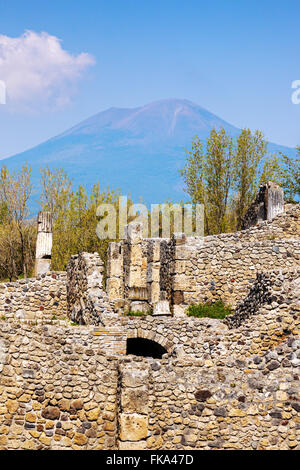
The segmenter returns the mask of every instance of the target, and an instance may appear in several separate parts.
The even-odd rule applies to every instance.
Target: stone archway
[[[169,340],[165,337],[160,334],[149,328],[150,329],[143,328],[139,326],[138,328],[131,329],[127,331],[127,340],[130,339],[138,338],[148,340],[153,342],[157,344],[165,350],[165,353],[171,353],[174,347],[174,343]]]
[[[167,354],[167,350],[162,345],[155,341],[149,339],[137,337],[135,338],[127,338],[127,345],[126,354],[132,354],[137,356],[150,357],[157,359],[161,359],[164,354]]]

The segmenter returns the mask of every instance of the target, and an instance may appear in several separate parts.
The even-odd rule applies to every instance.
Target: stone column
[[[266,197],[265,195],[266,212],[267,220],[271,220],[277,215],[284,211],[284,193],[283,189],[279,186],[271,182],[269,182],[267,186]]]
[[[256,225],[266,220],[270,221],[277,215],[284,211],[284,193],[282,188],[274,183],[268,182],[260,187],[258,192],[252,204],[251,204],[243,218],[241,226],[242,230],[244,230]]]
[[[153,239],[149,241],[148,259],[147,268],[147,285],[149,302],[152,308],[152,316],[162,316],[171,315],[169,302],[167,298],[165,290],[167,281],[165,283],[161,283],[163,277],[169,277],[165,269],[161,269],[162,265],[162,261],[168,264],[167,260],[162,259],[165,250],[160,249],[167,244],[166,240],[162,241],[161,239]]]
[[[107,278],[106,287],[110,302],[111,301],[124,300],[124,285],[123,262],[123,242],[113,242],[109,244],[108,252],[107,271]]]
[[[160,248],[161,244],[160,240],[149,240],[148,262],[147,265],[147,285],[149,302],[152,306],[161,300],[160,297]]]
[[[142,232],[143,234],[142,224],[138,223],[131,223],[125,227],[125,235],[126,237],[124,243],[124,264],[125,290],[134,287],[142,287],[141,282],[142,258]]]
[[[186,270],[186,263],[189,258],[190,260],[190,248],[186,242],[187,240],[185,234],[181,233],[173,234],[172,241],[173,246],[172,249],[171,278],[172,282],[171,299],[172,308],[174,316],[185,316],[185,312],[187,305],[185,301],[184,294],[186,291],[190,291],[194,288],[191,284],[191,280],[188,276]]]
[[[143,268],[143,252],[142,245],[143,227],[141,223],[134,223],[134,222],[125,227],[125,234],[126,238],[124,242],[124,256],[123,260],[124,272],[124,295],[126,300],[128,300],[128,307],[134,311],[142,311],[147,312],[149,309],[147,287],[145,283],[144,275],[145,268]]]
[[[38,231],[36,245],[35,275],[36,276],[50,272],[51,268],[51,262],[52,240],[52,216],[50,212],[39,212],[37,222]]]
[[[147,448],[146,440],[148,436],[149,414],[148,398],[149,388],[149,370],[147,365],[143,364],[137,364],[133,362],[129,364],[120,364],[120,394],[119,425],[119,450],[143,450]]]

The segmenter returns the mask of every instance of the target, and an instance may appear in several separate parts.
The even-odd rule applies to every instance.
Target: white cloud
[[[62,48],[61,41],[56,37],[45,32],[39,33],[32,31],[27,31],[22,35],[16,38],[0,35],[0,79],[6,83],[7,103],[16,106],[24,106],[29,109],[39,109],[43,107],[56,108],[69,103],[79,80],[88,67],[95,64],[94,58],[89,53],[81,53],[75,56]]]

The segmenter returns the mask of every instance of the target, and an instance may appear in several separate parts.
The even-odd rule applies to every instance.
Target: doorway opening
[[[128,338],[127,341],[127,354],[131,354],[133,355],[147,357],[151,357],[157,359],[161,359],[163,354],[167,354],[167,350],[157,342],[148,339],[140,338]]]

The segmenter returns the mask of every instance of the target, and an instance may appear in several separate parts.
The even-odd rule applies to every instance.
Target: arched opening
[[[161,359],[163,354],[167,354],[167,350],[157,342],[148,339],[140,338],[128,338],[127,341],[127,354],[132,354],[137,356],[150,357],[157,359]]]

